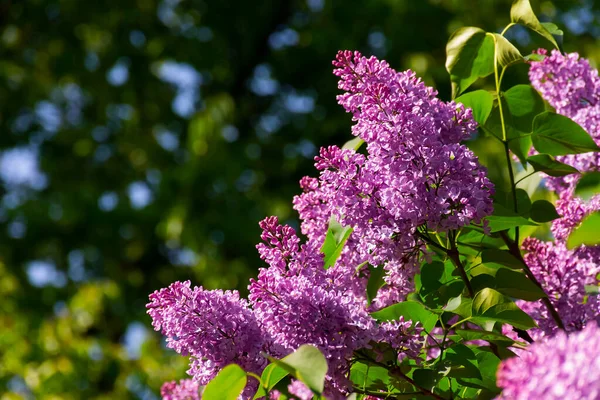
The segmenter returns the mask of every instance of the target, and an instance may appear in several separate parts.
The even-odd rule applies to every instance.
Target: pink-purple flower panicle
[[[594,286],[599,284],[598,275],[600,271],[600,246],[580,246],[576,249],[568,250],[566,243],[568,236],[582,221],[587,215],[600,209],[600,197],[594,197],[587,202],[564,191],[557,203],[557,212],[561,217],[553,221],[551,230],[555,238],[555,242],[546,242],[533,238],[528,238],[523,241],[524,259],[556,309],[568,331],[582,330],[591,321],[600,320],[600,302],[597,296],[587,296],[586,285]],[[541,301],[533,302],[518,301],[520,307],[535,319],[540,328],[530,331],[534,338],[553,334],[559,329]]]
[[[198,383],[190,379],[183,379],[178,382],[173,381],[164,383],[161,388],[161,394],[162,400],[200,400],[201,396],[199,394],[199,387]]]
[[[497,375],[497,384],[503,391],[497,399],[524,400],[538,399],[551,400],[575,399],[582,400],[596,400],[600,398],[600,328],[594,323],[587,326],[584,330],[568,334],[561,331],[554,336],[533,344],[518,357],[511,358],[501,363]]]
[[[154,328],[167,337],[167,346],[181,354],[191,356],[191,363],[189,373],[201,385],[208,383],[220,369],[231,363],[236,363],[247,371],[259,373],[268,362],[260,353],[267,350],[269,344],[253,312],[245,299],[240,299],[238,291],[206,290],[201,287],[190,288],[190,281],[173,283],[168,287],[157,291],[150,295],[150,302],[147,306]]]
[[[396,72],[386,62],[345,51],[339,53],[333,63],[343,93],[338,98],[339,103],[353,115],[352,133],[366,142],[366,154],[333,146],[322,148],[315,160],[319,178],[304,177],[300,183],[303,193],[294,198],[294,208],[299,212],[302,232],[307,238],[304,243],[291,227],[280,224],[275,216],[260,221],[262,243],[256,245],[261,259],[267,264],[250,283],[248,301],[240,298],[237,292],[209,290],[178,282],[151,295],[148,310],[155,328],[167,336],[168,346],[191,358],[190,374],[198,384],[205,384],[225,365],[235,362],[247,371],[259,373],[267,363],[263,353],[282,358],[304,344],[315,345],[324,355],[329,364],[324,395],[333,400],[344,398],[351,390],[349,371],[354,352],[382,342],[394,349],[399,359],[416,358],[424,345],[421,327],[404,320],[382,323],[375,321],[369,312],[403,300],[414,288],[414,276],[418,271],[425,244],[421,236],[425,231],[446,232],[472,224],[481,224],[492,211],[493,185],[475,155],[459,142],[469,138],[477,126],[471,111],[458,104],[439,100],[434,89],[425,85],[412,71]],[[321,248],[331,222],[353,229],[335,265],[325,270]],[[366,292],[369,270],[368,265],[384,269],[384,285],[369,307]],[[293,382],[288,389],[299,397],[310,395],[300,382]],[[251,395],[247,389],[242,397]]]
[[[256,280],[251,280],[249,299],[255,314],[274,344],[281,349],[280,357],[288,354],[303,344],[311,344],[320,349],[327,359],[329,367],[327,391],[330,397],[337,398],[347,393],[350,383],[347,378],[353,352],[358,349],[368,347],[371,341],[389,339],[402,354],[413,356],[417,354],[411,342],[419,342],[419,330],[410,329],[410,323],[385,324],[379,325],[369,314],[366,307],[365,282],[334,267],[327,270],[323,269],[323,258],[318,249],[309,243],[295,248],[297,252],[286,252],[286,243],[298,243],[293,228],[278,225],[276,217],[262,220],[263,236],[269,243],[258,245],[259,249],[270,248],[269,255],[279,251],[288,255],[283,259],[287,266],[282,268],[281,257],[265,258],[270,267],[261,269]],[[354,284],[362,287],[362,291],[349,290]],[[282,232],[276,241],[273,232]]]
[[[542,286],[545,292],[559,314],[567,331],[581,330],[590,321],[597,319],[600,314],[600,303],[596,296],[586,296],[585,285],[598,285],[597,275],[600,271],[600,257],[597,251],[591,252],[585,247],[573,250],[568,250],[565,244],[560,242],[545,242],[532,238],[527,238],[523,244],[523,249],[527,252],[524,257],[527,264]],[[547,335],[552,335],[559,329],[542,301],[532,302],[519,301],[518,305],[538,323],[540,329],[532,329],[531,334],[534,339]]]
[[[576,53],[562,54],[559,50],[554,50],[548,55],[546,50],[541,49],[536,52],[547,56],[541,61],[531,62],[529,77],[533,87],[539,91],[542,96],[559,114],[569,117],[587,131],[597,144],[600,144],[600,78],[596,69],[592,68],[587,60],[581,57]],[[598,171],[600,166],[600,152],[591,152],[581,154],[558,156],[557,160],[572,166],[581,172]],[[549,188],[560,193],[565,191],[571,193],[579,179],[579,175],[573,174],[563,177],[548,177],[546,183]]]

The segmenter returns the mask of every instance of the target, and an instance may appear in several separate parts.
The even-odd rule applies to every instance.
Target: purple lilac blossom
[[[156,291],[150,295],[150,302],[147,306],[153,327],[167,337],[167,346],[181,354],[192,356],[189,373],[198,384],[205,385],[215,376],[220,369],[231,363],[236,363],[247,371],[259,373],[267,362],[260,352],[269,350],[269,344],[263,333],[255,316],[245,299],[240,299],[238,291],[205,290],[201,287],[190,288],[190,281],[173,283],[169,287]]]
[[[596,400],[600,398],[600,329],[595,323],[591,323],[584,330],[568,334],[561,331],[554,336],[533,344],[519,356],[501,362],[497,375],[497,385],[504,390],[497,399],[525,400],[532,399],[558,400],[569,399]]]
[[[546,50],[541,49],[536,52],[542,55],[548,55],[541,61],[530,62],[529,78],[532,85],[555,110],[559,114],[569,117],[587,131],[597,144],[600,144],[600,78],[597,70],[591,67],[588,60],[579,57],[578,53],[570,53],[563,55],[559,50],[553,50],[549,56]],[[586,153],[556,157],[558,161],[571,165],[581,172],[598,171],[600,164],[600,152],[590,152]],[[580,177],[577,173],[562,177],[547,177],[546,186],[558,193],[566,192],[571,193]]]
[[[183,379],[178,382],[173,381],[164,383],[161,388],[161,394],[162,400],[200,400],[199,389],[198,383],[190,379]]]
[[[312,391],[305,385],[301,381],[293,380],[291,384],[287,388],[289,393],[294,396],[299,400],[309,400],[313,399],[314,395]]]
[[[356,254],[349,259],[357,264],[365,262],[386,268],[385,283],[373,305],[378,308],[403,300],[406,294],[413,290],[413,276],[418,270],[418,258],[423,246],[417,231],[421,227],[434,231],[446,231],[477,223],[492,212],[493,186],[474,154],[459,142],[468,138],[477,128],[471,110],[453,102],[446,103],[436,98],[437,92],[423,83],[412,71],[396,72],[384,61],[363,57],[358,52],[340,51],[334,61],[335,73],[340,78],[338,86],[345,92],[338,96],[338,101],[353,117],[352,133],[367,142],[366,155],[333,146],[322,148],[315,164],[320,173],[319,179],[304,177],[301,183],[304,193],[294,199],[294,207],[300,214],[302,231],[309,239],[321,242],[332,217],[342,224],[353,228],[352,237],[357,245],[350,251]]]
[[[595,196],[587,202],[571,195],[567,192],[563,192],[555,207],[560,217],[552,222],[551,230],[555,238],[555,242],[546,242],[533,238],[528,238],[523,241],[524,258],[530,269],[542,286],[561,318],[568,332],[583,329],[589,321],[600,320],[600,302],[597,296],[587,296],[585,285],[599,285],[597,277],[600,272],[600,247],[581,246],[572,250],[567,249],[566,242],[569,235],[581,222],[590,213],[600,210],[600,196]],[[518,301],[517,304],[537,322],[539,327],[531,330],[530,335],[535,339],[552,335],[559,329],[541,301],[532,302]]]
[[[493,186],[474,154],[459,142],[468,138],[477,129],[470,110],[453,102],[445,103],[435,97],[437,93],[409,71],[397,73],[385,62],[346,51],[339,53],[334,63],[343,94],[337,98],[356,122],[351,131],[366,142],[367,155],[334,146],[323,148],[315,159],[320,178],[305,178],[300,182],[304,193],[293,200],[302,220],[301,228],[308,240],[303,244],[292,228],[280,225],[274,216],[261,221],[263,243],[257,246],[261,258],[268,264],[249,285],[249,302],[239,298],[238,292],[209,291],[178,282],[151,295],[148,307],[155,328],[167,336],[168,346],[192,358],[189,373],[200,384],[205,384],[225,365],[234,361],[248,371],[259,373],[266,363],[260,352],[282,358],[304,344],[316,345],[327,358],[328,370],[325,394],[332,399],[345,398],[351,387],[348,374],[354,350],[370,347],[371,342],[386,343],[396,350],[399,359],[417,356],[423,345],[422,329],[404,320],[380,324],[370,316],[366,298],[368,268],[356,268],[368,263],[385,269],[385,285],[371,307],[376,309],[404,299],[414,288],[413,278],[424,246],[419,230],[444,232],[482,221],[492,210]],[[354,229],[336,265],[326,270],[320,249],[331,220]],[[242,397],[251,395],[247,390]]]
[[[576,197],[564,192],[556,203],[556,208],[557,212],[561,217],[553,222],[551,228],[552,234],[557,241],[566,241],[571,232],[582,222],[585,217],[594,212],[600,210],[600,195],[597,195],[586,201],[580,198]]]
[[[256,280],[251,280],[249,300],[263,328],[281,350],[276,356],[285,356],[303,344],[310,344],[319,348],[327,358],[329,368],[326,393],[331,399],[343,398],[349,391],[351,384],[347,377],[353,352],[358,349],[368,347],[371,341],[386,341],[403,356],[416,356],[420,347],[419,329],[411,329],[411,322],[398,321],[379,325],[367,312],[365,296],[346,289],[356,284],[354,275],[340,273],[340,269],[335,267],[325,270],[323,266],[323,257],[313,241],[300,246],[293,228],[280,225],[276,217],[269,217],[260,223],[264,242],[257,246],[262,259],[268,263],[270,267],[261,269]]]
[[[597,251],[591,252],[584,246],[574,250],[568,250],[565,244],[560,242],[545,242],[532,238],[527,238],[523,243],[523,248],[527,253],[524,257],[527,264],[542,286],[545,292],[560,316],[567,331],[581,330],[590,320],[597,319],[600,312],[600,303],[595,296],[587,297],[585,290],[585,285],[598,285],[596,276],[600,271],[600,259]],[[531,329],[530,334],[534,340],[542,336],[552,335],[559,329],[541,301],[532,302],[518,301],[517,304],[537,322],[540,328]]]
[[[590,321],[599,320],[600,312],[600,302],[597,296],[587,296],[585,285],[599,285],[597,277],[600,272],[600,246],[583,246],[570,250],[566,246],[566,241],[569,235],[581,222],[589,214],[600,209],[600,196],[596,196],[586,202],[565,192],[557,202],[557,212],[561,217],[552,222],[551,230],[555,238],[555,242],[546,242],[533,238],[524,239],[523,246],[525,252],[524,259],[561,317],[567,331],[581,330]],[[535,339],[548,335],[552,335],[559,329],[541,301],[533,302],[518,301],[519,306],[536,320],[540,328],[532,329],[530,334]]]

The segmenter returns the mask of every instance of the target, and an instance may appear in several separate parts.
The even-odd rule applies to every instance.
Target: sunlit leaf
[[[595,143],[588,133],[579,125],[567,117],[551,112],[545,112],[534,118],[532,137],[533,145],[538,152],[548,154],[554,156],[584,153],[592,151],[600,151],[600,149]]]
[[[447,43],[446,50],[446,68],[451,77],[453,97],[458,96],[480,77],[484,77],[493,73],[494,42],[492,38],[485,33],[482,29],[474,27],[463,27],[454,32]]]
[[[473,110],[473,118],[477,121],[479,125],[484,125],[492,110],[493,104],[493,97],[491,93],[485,90],[478,90],[466,93],[455,99],[456,103],[462,103],[464,106]]]
[[[547,154],[537,154],[527,158],[527,162],[533,167],[536,172],[543,172],[551,176],[564,176],[575,173],[578,173],[579,171],[573,167],[555,160],[554,157]]]
[[[494,32],[495,49],[496,53],[497,61],[501,67],[506,67],[521,61],[523,60],[523,57],[517,48],[511,43],[503,36]]]
[[[222,369],[206,386],[202,394],[202,400],[237,400],[245,387],[247,382],[246,372],[239,366],[235,364],[230,364]]]
[[[541,35],[552,43],[557,49],[559,47],[552,34],[562,35],[562,31],[558,30],[554,24],[548,25],[540,23],[531,6],[529,0],[518,0],[514,1],[510,11],[511,21],[517,23],[524,25]]]
[[[572,249],[583,245],[592,246],[600,244],[600,212],[597,211],[585,217],[581,223],[569,236],[567,240],[567,248]]]
[[[318,393],[322,393],[324,388],[324,382],[328,367],[326,359],[320,351],[315,347],[311,345],[302,345],[296,351],[280,360],[270,358],[271,361],[288,372],[297,379],[301,381],[312,390]]]

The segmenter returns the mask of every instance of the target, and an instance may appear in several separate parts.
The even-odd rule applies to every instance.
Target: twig
[[[516,258],[523,264],[523,268],[528,278],[538,286],[545,293],[544,289],[540,283],[530,269],[522,256],[519,248],[517,243],[509,238],[505,231],[501,231],[500,235],[508,247],[510,254]],[[560,316],[552,304],[547,295],[541,299],[552,316],[557,325],[560,329],[565,330],[565,327]]]
[[[450,240],[450,244],[451,248],[447,252],[448,257],[449,257],[456,267],[462,279],[463,280],[471,298],[474,298],[475,293],[471,285],[467,275],[464,267],[460,259],[460,254],[458,250],[455,242],[454,237]]]

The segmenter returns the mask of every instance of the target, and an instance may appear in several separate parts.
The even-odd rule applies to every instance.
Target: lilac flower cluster
[[[288,387],[288,392],[292,395],[296,396],[300,400],[311,400],[314,396],[311,390],[307,387],[300,381],[294,380]]]
[[[596,296],[588,297],[585,292],[585,285],[594,285],[598,283],[596,276],[600,271],[599,257],[600,253],[590,254],[589,249],[583,248],[572,251],[567,249],[564,243],[543,242],[536,239],[529,238],[524,241],[523,248],[528,252],[525,257],[526,262],[542,286],[561,318],[565,327],[569,331],[581,330],[591,320],[597,319],[600,312],[600,303]],[[530,334],[535,339],[547,335],[553,335],[558,329],[552,317],[548,314],[548,310],[540,301],[532,302],[519,301],[518,305],[538,323],[540,329],[534,329]]]
[[[361,296],[347,288],[361,283],[353,275],[342,272],[341,268],[323,269],[323,258],[313,241],[299,246],[299,240],[292,228],[279,225],[276,216],[261,221],[263,243],[257,246],[261,257],[269,264],[269,268],[261,269],[256,280],[251,280],[249,298],[256,316],[261,321],[262,327],[285,355],[303,344],[311,344],[319,348],[328,360],[329,370],[329,396],[334,399],[347,392],[350,383],[347,379],[350,358],[355,350],[367,347],[371,341],[387,341],[404,355],[416,356],[421,344],[416,331],[411,333],[410,322],[377,324],[367,312],[364,283]]]
[[[199,389],[198,383],[190,379],[183,379],[178,383],[174,381],[164,383],[161,389],[161,395],[163,400],[200,400]]]
[[[206,384],[225,364],[236,363],[246,370],[260,374],[267,362],[262,353],[281,358],[304,344],[317,346],[327,359],[328,367],[325,395],[332,400],[345,398],[352,386],[348,378],[350,362],[356,350],[370,347],[372,342],[386,343],[397,352],[399,358],[416,357],[424,345],[420,327],[403,320],[379,324],[368,312],[401,300],[414,288],[413,279],[424,243],[421,237],[427,231],[444,232],[482,221],[492,210],[493,186],[474,154],[459,142],[469,137],[476,127],[471,111],[458,104],[444,102],[412,72],[395,72],[386,62],[347,51],[338,54],[334,63],[340,88],[346,92],[337,98],[356,121],[351,131],[367,143],[367,155],[334,146],[323,148],[315,159],[320,178],[302,178],[303,193],[294,199],[294,207],[300,214],[302,232],[308,238],[304,244],[291,227],[280,225],[275,216],[260,222],[262,243],[256,246],[266,265],[250,283],[248,300],[241,299],[237,292],[191,288],[189,282],[177,282],[151,295],[148,310],[155,328],[167,336],[167,345],[181,354],[191,356],[190,374],[199,385]],[[336,264],[325,270],[321,248],[331,220],[353,230]],[[385,285],[369,309],[366,298],[367,269],[359,266],[368,264],[386,269]],[[300,382],[293,382],[288,390],[300,398],[311,395]],[[165,393],[175,393],[178,387],[169,384]],[[253,394],[248,387],[242,398]]]
[[[577,249],[569,250],[566,246],[566,240],[571,231],[581,222],[586,215],[600,209],[600,198],[594,198],[587,203],[580,199],[564,194],[557,204],[557,211],[562,217],[553,222],[551,229],[555,237],[555,242],[546,242],[533,238],[526,238],[523,243],[523,248],[526,252],[524,259],[561,317],[567,331],[581,330],[590,321],[599,319],[600,313],[600,300],[595,296],[588,297],[585,290],[585,285],[598,285],[597,275],[600,271],[600,247],[581,246]],[[559,329],[541,301],[533,302],[518,301],[519,306],[537,321],[540,329],[535,329],[530,332],[533,339],[553,334]]]
[[[167,337],[167,346],[181,354],[191,356],[191,363],[189,372],[200,385],[208,383],[220,369],[231,363],[236,363],[247,371],[259,373],[266,364],[266,359],[259,353],[269,350],[269,342],[245,299],[241,299],[237,291],[205,290],[201,287],[190,288],[190,281],[173,283],[168,287],[157,291],[150,295],[150,302],[147,306],[149,314],[152,318],[153,327]]]
[[[600,247],[581,246],[571,250],[566,247],[567,238],[588,214],[600,210],[600,195],[586,201],[574,196],[574,189],[581,175],[570,175],[566,177],[548,177],[545,184],[559,196],[556,206],[560,218],[553,221],[551,228],[555,242],[545,242],[532,238],[524,239],[525,261],[542,286],[550,301],[558,313],[565,327],[565,331],[560,330],[541,301],[533,302],[518,301],[519,306],[537,321],[539,327],[529,332],[536,342],[525,351],[519,351],[519,357],[503,361],[498,372],[498,386],[504,389],[500,399],[528,399],[533,398],[556,399],[570,398],[585,399],[600,399],[600,378],[597,374],[600,351],[600,298],[586,294],[586,285],[596,286],[600,284]],[[572,119],[584,128],[596,141],[600,144],[600,79],[597,71],[575,53],[564,55],[555,50],[541,61],[532,63],[529,73],[532,84],[559,113]],[[600,164],[600,153],[575,154],[556,158],[560,161],[573,166],[582,172],[597,171]],[[539,50],[538,54],[547,55],[546,50]]]
[[[503,389],[500,399],[522,400],[537,399],[555,400],[564,399],[580,399],[595,400],[600,398],[600,328],[593,322],[583,330],[569,334],[560,331],[553,337],[532,344],[529,349],[520,356],[503,361],[500,366],[497,376],[497,385]]]
[[[600,210],[600,195],[594,196],[587,202],[580,198],[564,193],[560,197],[556,204],[557,211],[561,217],[553,222],[551,228],[552,233],[555,239],[560,242],[564,242],[577,226],[582,222],[585,217],[594,212]]]
[[[531,62],[529,77],[533,87],[537,89],[545,100],[556,109],[556,112],[570,118],[576,122],[590,134],[597,144],[600,144],[600,78],[597,70],[590,66],[588,60],[579,57],[578,53],[572,53],[564,55],[558,50],[554,50],[540,62]],[[600,153],[595,152],[557,157],[557,160],[577,168],[580,172],[598,171],[600,166]],[[572,192],[580,175],[574,174],[563,177],[549,177],[546,183],[549,188],[560,193],[564,191]],[[541,49],[536,52],[546,56],[547,50]]]
[[[345,398],[350,386],[347,376],[353,352],[360,348],[368,348],[371,341],[386,342],[399,352],[400,357],[416,357],[422,345],[420,330],[413,328],[411,322],[396,321],[379,325],[367,312],[364,283],[361,296],[346,288],[356,284],[358,278],[337,268],[323,269],[323,255],[310,243],[302,245],[293,228],[280,225],[275,216],[261,221],[263,243],[257,246],[260,256],[270,266],[260,270],[258,277],[249,284],[249,302],[240,298],[237,292],[215,290],[207,291],[200,287],[190,288],[190,282],[177,282],[152,294],[147,307],[155,328],[167,336],[167,345],[183,355],[192,355],[190,373],[199,384],[206,384],[225,364],[236,363],[249,372],[260,373],[267,361],[261,352],[277,357],[282,357],[294,351],[302,344],[311,344],[318,347],[327,358],[329,369],[326,393],[330,399]],[[248,386],[244,396],[251,396],[253,387]]]
[[[338,96],[339,103],[354,116],[353,134],[367,143],[367,155],[334,146],[322,148],[315,165],[321,171],[319,179],[304,178],[301,182],[304,193],[293,200],[302,220],[302,231],[310,240],[321,241],[331,218],[354,229],[352,236],[358,245],[352,248],[350,260],[355,263],[365,262],[386,268],[386,283],[376,303],[382,306],[402,300],[413,287],[412,278],[417,270],[417,259],[423,243],[419,236],[419,229],[442,232],[479,222],[492,212],[493,186],[474,154],[459,142],[470,137],[476,128],[471,111],[453,102],[446,103],[436,98],[436,91],[423,83],[412,71],[396,72],[384,61],[363,57],[357,52],[341,51],[333,63],[340,78],[338,87],[346,92]]]

